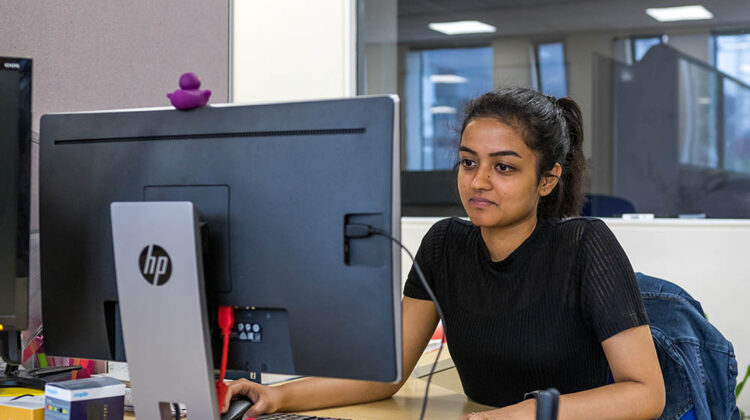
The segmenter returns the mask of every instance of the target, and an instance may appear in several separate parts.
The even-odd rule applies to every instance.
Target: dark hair
[[[585,170],[585,160],[582,148],[583,137],[582,114],[579,107],[574,100],[568,97],[557,99],[528,88],[502,88],[487,93],[467,104],[461,131],[462,136],[467,125],[472,121],[479,118],[494,118],[516,129],[521,135],[528,147],[537,154],[537,178],[554,167],[555,162],[562,166],[562,174],[555,189],[548,195],[541,198],[537,208],[537,217],[541,220],[552,218],[562,218],[580,215],[584,200],[583,181]]]

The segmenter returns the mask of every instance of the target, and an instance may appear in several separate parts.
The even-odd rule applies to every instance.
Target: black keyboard
[[[281,413],[275,413],[268,415],[264,415],[257,418],[257,420],[350,420],[348,419],[335,418],[327,417],[322,417],[302,415]]]

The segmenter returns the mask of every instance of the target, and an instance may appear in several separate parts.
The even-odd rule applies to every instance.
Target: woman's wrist
[[[460,418],[463,420],[528,420],[535,419],[536,415],[536,401],[533,399],[529,399],[509,406],[489,411],[481,412],[477,412],[465,415]]]
[[[528,399],[518,403],[524,407],[524,412],[531,416],[527,418],[535,418],[536,414],[536,400],[532,398],[533,399]]]
[[[276,395],[274,400],[276,403],[274,408],[273,406],[273,412],[284,412],[289,410],[285,407],[288,407],[289,392],[290,392],[288,384],[284,384],[272,387],[273,391]]]

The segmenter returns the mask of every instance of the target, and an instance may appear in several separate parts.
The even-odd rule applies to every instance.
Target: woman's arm
[[[434,331],[438,321],[437,313],[432,302],[404,297],[402,304],[403,342],[403,379],[397,384],[324,378],[312,378],[308,380],[289,383],[281,386],[284,393],[283,403],[280,411],[298,411],[321,407],[340,406],[379,400],[390,397],[398,391],[403,384],[407,380]]]
[[[665,391],[662,374],[649,327],[645,325],[623,331],[603,341],[602,345],[616,383],[597,388],[561,396],[559,408],[559,420],[578,419],[657,419],[665,406]],[[534,419],[536,407],[532,400],[499,409],[467,416],[471,420]]]
[[[279,411],[288,412],[355,404],[385,399],[395,394],[407,380],[433,333],[438,322],[438,316],[433,303],[429,301],[404,297],[402,303],[403,365],[403,378],[399,384],[326,378],[309,378],[292,382],[276,387],[267,387],[244,380],[236,381],[230,384],[225,403],[228,403],[232,396],[237,394],[249,396],[254,403],[247,415],[253,416]]]
[[[665,391],[662,373],[649,327],[645,325],[623,331],[602,342],[603,348],[616,383],[591,390],[567,395],[561,398],[560,409],[560,419],[582,419],[586,418],[609,419],[649,419],[658,418],[665,406]]]

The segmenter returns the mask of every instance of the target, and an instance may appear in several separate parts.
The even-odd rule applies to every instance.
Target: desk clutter
[[[44,419],[44,395],[39,395],[24,394],[14,397],[0,397],[0,419],[25,420],[40,420]]]
[[[109,420],[122,420],[124,416],[124,406],[125,384],[115,379],[106,377],[94,377],[84,379],[67,381],[47,384],[45,390],[44,419],[51,420],[96,419]]]

